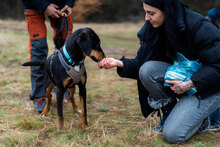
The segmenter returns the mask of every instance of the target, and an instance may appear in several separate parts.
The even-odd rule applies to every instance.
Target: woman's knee
[[[179,136],[177,130],[170,128],[172,129],[168,129],[164,128],[163,131],[163,138],[164,138],[166,142],[173,144],[181,143],[180,140],[181,139],[177,136]]]
[[[198,125],[189,129],[187,126],[181,125],[181,124],[174,121],[171,123],[167,124],[167,122],[165,122],[163,130],[163,138],[164,138],[166,142],[173,144],[179,144],[184,142],[194,135],[197,131],[198,130],[200,125]]]
[[[139,78],[142,82],[143,83],[144,82],[145,84],[147,80],[148,81],[151,76],[152,71],[154,68],[152,61],[147,61],[149,62],[144,63],[139,70]]]

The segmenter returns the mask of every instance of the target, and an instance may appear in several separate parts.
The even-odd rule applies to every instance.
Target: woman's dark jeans
[[[168,116],[164,124],[163,131],[163,136],[166,141],[170,143],[181,143],[187,140],[195,134],[200,127],[203,121],[207,117],[218,108],[220,107],[220,92],[211,96],[201,100],[198,100],[196,96],[191,96],[183,95],[174,107]],[[170,97],[170,94],[160,81],[164,78],[165,73],[170,64],[164,62],[156,61],[149,61],[142,65],[139,71],[139,77],[141,81],[144,86],[153,97],[159,97],[163,98]]]

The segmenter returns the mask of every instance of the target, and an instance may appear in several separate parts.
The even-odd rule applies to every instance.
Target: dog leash
[[[60,26],[59,28],[57,27],[56,30],[57,38],[59,46],[58,48],[62,46],[63,46],[62,41],[62,31],[65,26],[66,33],[65,40],[67,38],[69,31],[69,29],[67,17],[67,13],[63,12],[60,13],[60,14],[62,18],[61,22],[61,25],[60,23],[58,18],[57,22],[58,23],[56,24],[60,24]],[[58,26],[59,26],[59,25],[56,25]]]

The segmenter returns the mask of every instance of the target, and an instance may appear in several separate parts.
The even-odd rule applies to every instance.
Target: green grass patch
[[[1,109],[0,110],[0,115],[5,115],[6,113],[6,111]]]
[[[55,133],[57,131],[57,127],[50,127],[48,130],[49,133]]]
[[[15,126],[20,128],[24,130],[35,130],[43,128],[43,126],[44,126],[42,122],[34,120],[27,120],[26,119],[22,120],[22,121],[17,123]]]
[[[0,87],[3,87],[9,84],[10,83],[6,80],[2,80],[1,82],[0,80]]]

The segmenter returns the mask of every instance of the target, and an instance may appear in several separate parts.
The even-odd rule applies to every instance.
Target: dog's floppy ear
[[[78,37],[77,39],[77,43],[78,45],[84,53],[88,56],[91,54],[92,46],[92,41],[89,36],[88,33],[85,32],[81,32]]]

